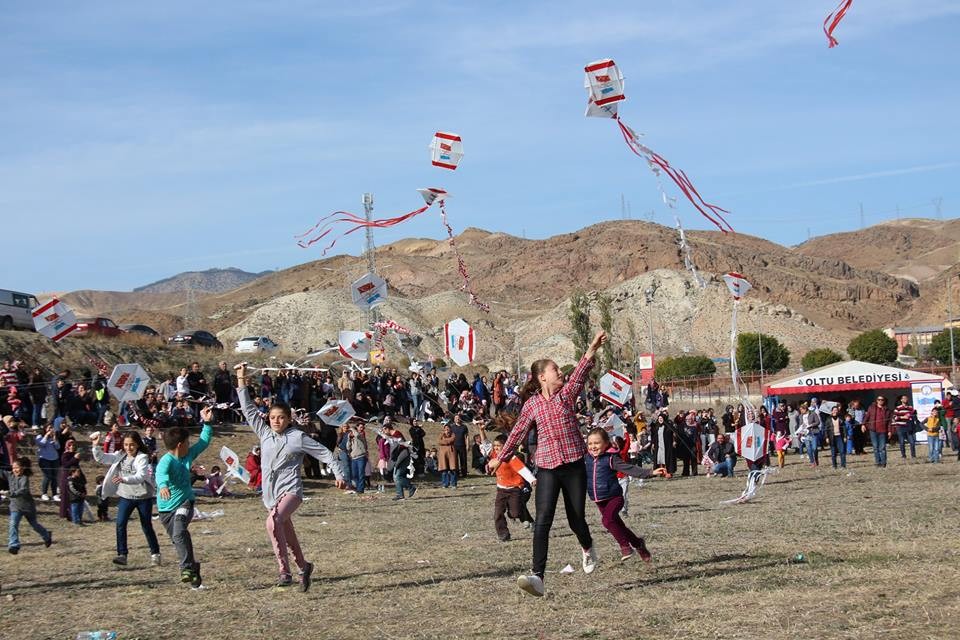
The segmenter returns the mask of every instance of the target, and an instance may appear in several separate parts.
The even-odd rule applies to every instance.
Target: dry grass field
[[[193,591],[178,582],[173,548],[156,522],[166,564],[152,568],[138,523],[130,523],[130,565],[114,567],[114,525],[109,523],[76,527],[54,517],[52,503],[40,503],[41,522],[53,529],[56,543],[47,551],[24,522],[21,529],[24,545],[18,557],[3,554],[0,623],[4,638],[72,638],[81,630],[114,629],[124,638],[479,638],[898,638],[955,638],[960,617],[960,568],[957,538],[960,464],[951,456],[941,465],[907,464],[895,453],[887,470],[874,469],[871,456],[854,457],[849,473],[810,468],[792,455],[784,472],[771,478],[754,503],[724,507],[719,501],[737,496],[745,485],[744,473],[734,480],[698,478],[651,481],[631,489],[629,525],[648,540],[655,563],[620,565],[617,545],[601,527],[596,509],[588,504],[588,516],[602,563],[590,577],[579,571],[579,551],[560,509],[551,542],[545,599],[522,595],[515,586],[516,576],[530,567],[531,532],[511,523],[514,541],[498,544],[491,521],[494,487],[492,478],[471,476],[455,492],[424,481],[415,499],[393,503],[390,490],[361,497],[339,493],[325,481],[307,481],[309,497],[294,520],[305,549],[317,566],[313,588],[306,594],[274,587],[276,569],[263,524],[265,512],[258,497],[248,493],[227,500],[199,499],[200,510],[224,509],[225,516],[192,524],[191,528],[208,590]],[[202,461],[209,465],[222,444],[246,452],[253,440],[241,427],[221,429]],[[798,552],[807,556],[804,564],[788,563]],[[568,563],[578,569],[574,574],[558,573]],[[96,471],[90,462],[83,464],[91,480]]]

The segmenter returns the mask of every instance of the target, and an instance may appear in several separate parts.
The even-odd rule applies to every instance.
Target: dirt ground
[[[874,469],[871,456],[854,457],[847,472],[810,468],[792,455],[784,472],[770,478],[754,502],[734,507],[719,504],[743,491],[746,479],[674,478],[631,487],[628,525],[648,540],[655,564],[620,563],[617,545],[600,525],[597,510],[588,504],[588,519],[602,563],[589,577],[579,570],[579,551],[560,508],[551,539],[546,597],[538,600],[517,591],[515,577],[530,568],[531,532],[511,522],[513,542],[498,543],[491,523],[494,479],[471,475],[455,491],[441,489],[436,481],[421,481],[415,499],[393,503],[391,491],[355,496],[337,492],[327,480],[307,481],[309,498],[294,519],[307,555],[317,566],[313,588],[306,594],[275,587],[276,568],[264,527],[265,511],[259,498],[242,489],[239,498],[198,500],[200,511],[223,509],[225,516],[192,523],[191,529],[208,590],[193,591],[179,583],[174,551],[157,522],[165,566],[153,568],[137,522],[129,523],[130,565],[114,567],[114,524],[108,523],[77,527],[54,517],[54,503],[40,503],[40,520],[54,532],[55,544],[47,551],[24,521],[20,555],[1,557],[0,628],[8,638],[72,638],[81,630],[113,629],[123,638],[257,638],[261,637],[374,638],[820,638],[956,638],[960,610],[960,564],[956,539],[960,465],[952,455],[941,465],[903,462],[895,451],[887,470]],[[202,462],[211,465],[222,444],[246,453],[254,439],[241,427],[220,429]],[[98,470],[88,461],[83,466],[91,480]],[[787,562],[799,553],[806,555],[804,564]],[[577,570],[570,575],[558,571],[569,563]]]

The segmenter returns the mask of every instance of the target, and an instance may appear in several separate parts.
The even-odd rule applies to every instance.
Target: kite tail
[[[329,234],[337,224],[344,223],[351,226],[345,231],[334,237],[333,241],[323,249],[322,256],[326,254],[340,239],[360,229],[368,228],[387,228],[401,223],[426,211],[431,205],[427,205],[418,209],[397,217],[369,221],[364,218],[350,212],[338,211],[323,218],[309,230],[294,238],[305,238],[309,235],[314,234],[312,238],[305,240],[299,240],[297,244],[302,248],[307,248]]]
[[[828,39],[828,48],[832,48],[838,45],[839,41],[833,36],[833,32],[841,21],[852,4],[852,0],[842,0],[837,8],[825,18],[823,25],[823,30]]]
[[[489,305],[481,301],[473,289],[469,274],[467,270],[466,265],[456,245],[453,230],[448,221],[443,200],[440,200],[440,207],[442,222],[447,231],[449,244],[453,250],[458,262],[458,270],[463,282],[460,289],[468,294],[469,298],[469,303],[474,305],[483,311],[489,313],[490,309]]]
[[[673,209],[672,198],[668,198],[659,182],[659,175],[662,170],[676,185],[692,205],[707,219],[723,232],[733,231],[732,227],[722,215],[730,212],[720,207],[707,203],[701,196],[683,170],[673,168],[666,159],[639,142],[635,133],[617,117],[616,121],[627,145],[635,155],[646,160],[652,171],[658,179],[658,185],[665,203]]]
[[[702,289],[706,288],[706,283],[697,271],[695,264],[692,258],[691,248],[687,242],[686,237],[679,218],[675,216],[675,219],[679,235],[679,239],[678,243],[685,266],[692,274],[698,286]]]

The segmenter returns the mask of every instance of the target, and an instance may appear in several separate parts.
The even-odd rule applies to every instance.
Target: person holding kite
[[[576,400],[582,391],[587,376],[594,365],[594,356],[599,348],[608,338],[603,330],[596,335],[566,383],[556,363],[548,359],[537,360],[531,365],[530,376],[520,392],[522,408],[499,455],[487,465],[491,473],[495,473],[499,465],[509,460],[536,422],[538,444],[534,459],[537,481],[532,574],[518,577],[518,587],[533,596],[543,596],[549,536],[559,497],[562,491],[569,526],[576,536],[581,547],[583,572],[590,574],[596,569],[597,557],[585,515],[587,481],[584,457],[587,451],[574,410]]]
[[[292,413],[290,407],[282,403],[273,402],[266,421],[251,400],[247,386],[247,371],[246,362],[236,365],[237,389],[241,410],[251,428],[260,440],[263,503],[268,510],[266,526],[279,567],[279,580],[277,586],[290,586],[292,582],[287,550],[291,550],[299,571],[299,590],[304,593],[310,588],[313,565],[305,559],[292,523],[292,516],[304,499],[301,469],[304,455],[309,455],[328,465],[334,472],[337,488],[345,490],[346,486],[339,461],[331,451],[292,425]]]

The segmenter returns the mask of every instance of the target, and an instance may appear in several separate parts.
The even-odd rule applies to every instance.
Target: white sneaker
[[[589,550],[583,551],[582,566],[584,573],[589,574],[595,570],[598,558],[596,552],[592,546]]]
[[[47,502],[45,501],[50,501],[50,497],[46,494],[42,494],[41,497],[41,501]]]
[[[161,566],[162,563],[161,554],[157,553],[158,554],[151,554],[151,565],[154,566]]]
[[[60,502],[61,500],[59,495],[54,495],[53,497],[53,501],[56,502]]]
[[[538,597],[542,597],[544,594],[544,587],[542,579],[538,576],[534,575],[522,575],[517,579],[518,587],[523,591],[531,595]]]

